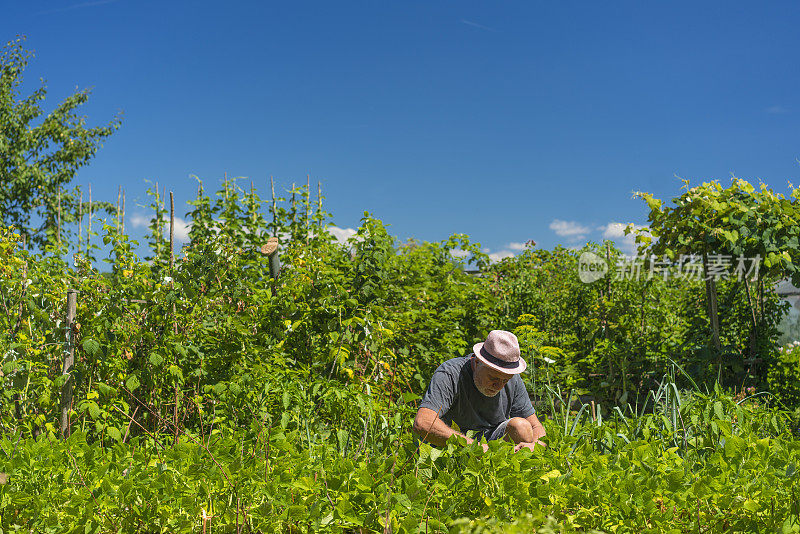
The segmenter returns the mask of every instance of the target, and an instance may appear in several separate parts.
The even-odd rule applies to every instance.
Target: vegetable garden
[[[8,227],[0,235],[2,307],[0,425],[0,532],[669,532],[800,531],[800,496],[797,485],[800,445],[794,434],[800,377],[797,346],[777,347],[778,324],[786,308],[771,289],[778,279],[793,275],[798,260],[796,202],[738,180],[726,189],[714,182],[687,190],[668,208],[649,195],[651,234],[639,236],[643,247],[673,259],[668,268],[679,268],[681,255],[702,242],[702,253],[760,254],[767,267],[744,280],[707,281],[651,276],[636,279],[614,276],[622,253],[609,242],[588,244],[583,251],[537,249],[532,242],[522,254],[491,265],[478,244],[459,234],[439,243],[396,242],[380,221],[366,213],[356,234],[346,245],[336,242],[325,229],[329,216],[305,185],[269,202],[227,178],[218,192],[208,196],[201,183],[191,209],[190,243],[174,254],[165,235],[170,213],[162,195],[154,188],[148,258],[138,259],[119,215],[95,220],[95,231],[76,241],[60,230],[39,250],[24,247],[27,237]],[[530,369],[523,377],[547,432],[547,448],[515,453],[506,442],[492,442],[488,452],[453,438],[443,450],[419,442],[411,435],[411,420],[431,373],[441,361],[462,354],[495,327],[515,331]],[[608,260],[607,277],[587,285],[578,279],[579,255],[587,250]],[[263,247],[271,235],[280,238],[280,275]],[[97,269],[100,238],[110,251],[104,269]],[[67,320],[67,293],[76,295],[75,318]],[[77,251],[70,264],[60,258]]]

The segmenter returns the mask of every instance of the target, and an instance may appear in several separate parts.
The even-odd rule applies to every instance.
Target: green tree
[[[648,193],[638,193],[647,203],[651,211],[648,218],[649,226],[646,232],[638,232],[637,241],[641,246],[639,252],[648,252],[658,257],[664,256],[682,265],[691,254],[702,258],[702,268],[706,285],[706,300],[714,348],[720,350],[720,331],[715,270],[720,267],[728,267],[734,274],[747,298],[752,325],[750,353],[754,354],[759,337],[768,326],[764,318],[771,314],[765,312],[765,287],[769,290],[779,279],[790,278],[796,284],[800,282],[800,213],[798,205],[800,190],[793,189],[789,199],[775,193],[764,184],[758,190],[748,182],[734,177],[731,186],[724,189],[716,180],[691,188],[686,180],[681,196],[673,199],[673,206],[668,206]]]
[[[60,224],[63,233],[65,224],[77,220],[79,198],[77,188],[69,188],[77,170],[88,163],[106,139],[122,124],[118,114],[107,125],[89,128],[85,125],[86,117],[77,115],[77,109],[89,99],[90,89],[83,89],[69,96],[47,115],[43,116],[42,104],[46,95],[46,87],[42,79],[40,87],[28,96],[21,96],[23,72],[34,53],[24,48],[25,37],[19,37],[6,44],[0,57],[0,217],[3,224],[16,226],[33,244],[41,247],[56,242]],[[107,208],[111,205],[95,203],[92,209]]]

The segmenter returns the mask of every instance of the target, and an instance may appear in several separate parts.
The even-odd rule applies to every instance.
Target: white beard
[[[480,393],[487,397],[494,397],[498,395],[499,394],[500,390],[495,391],[495,392],[490,394],[488,391],[476,385],[476,387]]]

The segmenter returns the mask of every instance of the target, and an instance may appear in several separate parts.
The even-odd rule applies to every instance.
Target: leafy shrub
[[[784,403],[789,406],[800,406],[800,341],[795,341],[777,349],[772,356],[767,379],[770,391]]]

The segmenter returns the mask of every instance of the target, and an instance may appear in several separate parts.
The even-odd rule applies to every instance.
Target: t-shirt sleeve
[[[536,413],[535,412],[523,381],[518,375],[516,375],[515,382],[514,393],[511,406],[510,417],[519,417],[526,418]]]
[[[443,365],[434,372],[429,385],[419,405],[420,408],[427,408],[436,412],[440,418],[451,408],[455,399],[456,391],[456,386],[454,378]]]

